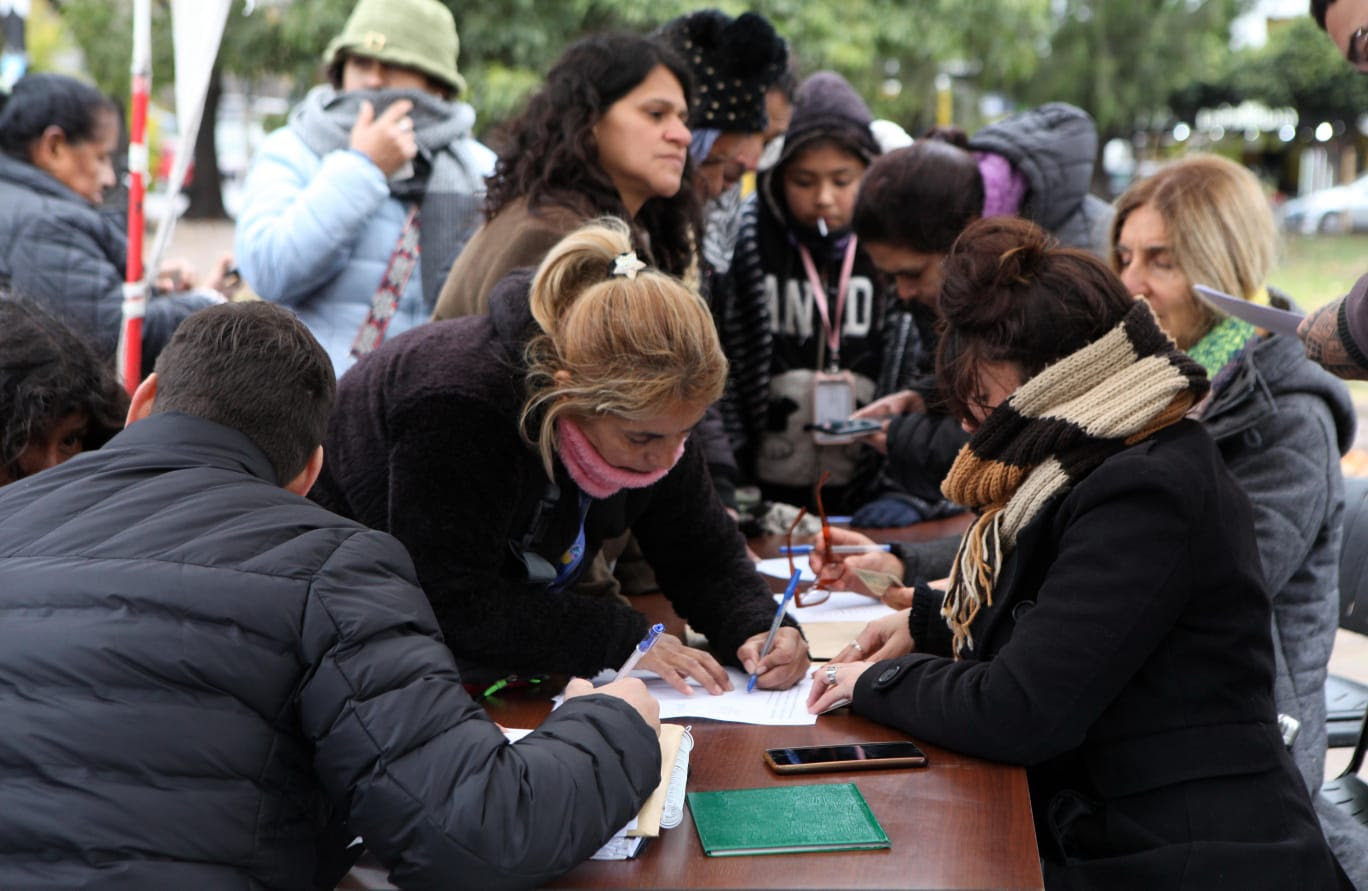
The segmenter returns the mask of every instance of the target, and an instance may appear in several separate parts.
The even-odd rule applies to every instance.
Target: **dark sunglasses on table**
[[[820,579],[807,589],[797,591],[794,596],[797,607],[815,606],[827,601],[830,597],[831,592]],[[825,551],[830,560],[832,544],[830,527],[821,497],[821,489],[829,477],[829,473],[824,472],[816,485],[815,498],[818,507]],[[797,527],[806,514],[806,508],[801,508],[786,531],[786,539],[790,576],[797,571],[793,555],[794,546],[793,535]]]

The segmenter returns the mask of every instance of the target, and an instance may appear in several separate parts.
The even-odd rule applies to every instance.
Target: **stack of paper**
[[[621,860],[636,857],[648,839],[658,836],[662,828],[673,828],[681,822],[690,754],[694,741],[685,726],[662,723],[659,737],[662,751],[660,783],[642,806],[637,815],[609,839],[591,858],[597,860]],[[504,733],[509,742],[516,742],[534,731],[526,729],[505,729]]]

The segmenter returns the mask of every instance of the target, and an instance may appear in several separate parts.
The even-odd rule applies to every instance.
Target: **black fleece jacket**
[[[620,664],[648,628],[644,616],[619,601],[566,591],[554,593],[527,575],[522,545],[549,484],[539,453],[520,436],[518,419],[525,400],[523,350],[533,326],[527,300],[528,275],[515,272],[492,291],[489,315],[431,323],[389,341],[343,376],[325,444],[325,468],[310,496],[333,510],[396,536],[407,546],[447,640],[465,672],[475,670],[570,673],[587,676]],[[702,450],[691,437],[680,461],[658,484],[592,502],[585,521],[586,565],[605,540],[631,528],[674,609],[708,638],[721,660],[736,665],[735,651],[749,636],[766,630],[775,612],[771,592],[746,557],[744,542],[712,488]],[[556,461],[557,499],[541,515],[541,528],[529,548],[554,565],[574,540],[579,527],[578,488]]]

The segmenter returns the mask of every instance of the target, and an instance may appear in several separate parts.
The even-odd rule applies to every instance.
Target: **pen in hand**
[[[750,674],[747,684],[747,693],[753,692],[757,681],[759,668],[770,651],[782,622],[788,603],[792,600],[801,576],[801,569],[795,569],[779,603],[756,664],[756,670]]]
[[[851,545],[832,545],[829,553],[836,554],[859,554],[891,551],[891,544],[853,544]],[[791,546],[780,546],[779,551],[781,555],[797,555],[810,554],[816,546],[810,544]]]
[[[665,629],[664,624],[656,623],[649,630],[647,634],[635,648],[617,672],[614,678],[616,680],[628,676],[648,650],[652,647]]]

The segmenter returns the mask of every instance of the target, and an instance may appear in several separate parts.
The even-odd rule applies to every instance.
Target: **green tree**
[[[1129,136],[1135,126],[1165,119],[1169,113],[1168,100],[1177,87],[1189,84],[1228,54],[1230,21],[1253,4],[1248,0],[1131,0],[1125,3],[1094,0],[1060,0],[1053,4],[1054,25],[1048,38],[1048,53],[1032,77],[1012,84],[1017,97],[1031,104],[1053,100],[1069,101],[1086,109],[1096,118],[1103,141],[1114,136]]]
[[[1341,122],[1352,128],[1359,117],[1368,111],[1368,81],[1348,66],[1336,48],[1309,16],[1303,16],[1274,30],[1264,47],[1240,55],[1231,66],[1230,81],[1241,95],[1269,106],[1294,108],[1303,122]]]

